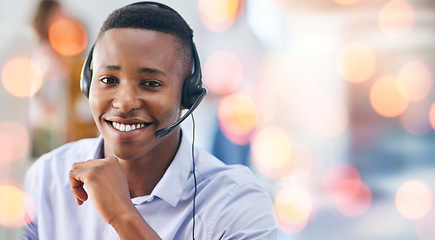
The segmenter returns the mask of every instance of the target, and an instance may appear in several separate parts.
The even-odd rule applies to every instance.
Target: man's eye
[[[114,78],[104,77],[106,78],[102,78],[100,81],[105,84],[111,84],[116,83],[116,80]]]
[[[156,81],[147,81],[144,83],[142,84],[147,87],[151,87],[153,88],[161,86],[162,85],[158,82]]]

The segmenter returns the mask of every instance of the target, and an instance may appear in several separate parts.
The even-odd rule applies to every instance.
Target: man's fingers
[[[85,201],[88,199],[88,195],[86,191],[85,191],[83,187],[84,183],[83,182],[79,180],[78,173],[79,170],[71,170],[69,174],[70,179],[71,191],[74,195],[76,199],[76,201],[78,205],[82,205],[84,201]]]
[[[79,205],[80,205],[85,201],[88,199],[88,195],[86,191],[84,190],[83,186],[79,186],[81,187],[71,187],[71,191],[74,195],[76,198],[78,206]]]
[[[97,162],[97,160],[89,159],[89,160],[82,162],[77,162],[73,163],[72,168],[73,170],[76,169],[91,167]]]

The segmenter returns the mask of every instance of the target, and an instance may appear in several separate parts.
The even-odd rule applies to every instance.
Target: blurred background
[[[203,69],[203,81],[209,93],[195,112],[197,145],[207,149],[228,164],[244,164],[252,169],[273,200],[276,217],[280,230],[278,239],[367,239],[424,240],[435,239],[435,208],[433,204],[435,185],[435,93],[433,89],[435,62],[435,2],[430,0],[161,0],[178,11],[193,29]],[[79,79],[82,64],[105,18],[115,9],[134,1],[98,0],[53,1],[21,0],[0,0],[0,239],[18,239],[20,227],[24,225],[22,205],[33,201],[22,189],[22,177],[27,168],[42,154],[67,142],[98,135],[87,104],[79,89]],[[193,125],[187,120],[182,126],[189,136]]]

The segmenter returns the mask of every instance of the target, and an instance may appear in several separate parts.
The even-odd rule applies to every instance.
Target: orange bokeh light
[[[379,115],[386,117],[395,117],[403,113],[406,109],[408,105],[408,101],[401,95],[396,79],[393,77],[387,76],[381,78],[375,82],[370,91],[370,101],[373,108]]]
[[[416,103],[410,103],[408,107],[404,113],[400,116],[400,120],[403,126],[406,130],[412,134],[419,136],[425,135],[425,134],[429,133],[432,128],[429,120],[428,113],[430,112],[431,102],[426,99]]]
[[[351,42],[342,47],[339,53],[338,58],[338,70],[341,77],[350,82],[355,83],[360,83],[365,81],[369,79],[373,74],[375,70],[376,64],[376,59],[373,51],[370,47],[363,43],[357,42]]]
[[[77,21],[73,19],[69,18],[62,18],[53,22],[49,27],[49,31],[48,33],[49,37],[49,41],[54,50],[60,54],[64,56],[75,56],[79,54],[84,51],[87,45],[88,40],[86,31],[82,25]]]
[[[10,60],[5,64],[1,72],[1,79],[4,86],[7,92],[16,97],[23,98],[33,96],[41,87],[43,83],[43,75],[41,70],[37,64],[28,58],[22,57],[18,57]]]
[[[11,228],[23,226],[33,220],[34,216],[34,203],[31,197],[18,188],[10,185],[2,185],[0,188],[0,225]],[[26,215],[26,207],[28,211]]]
[[[414,220],[423,218],[424,216],[428,214],[432,207],[433,197],[429,186],[425,183],[419,180],[409,180],[400,186],[396,193],[395,197],[395,201],[396,207],[399,212],[403,217]]]
[[[218,109],[218,115],[219,123],[224,134],[232,141],[237,144],[242,145],[249,143],[250,133],[255,129],[257,122],[257,110],[256,106],[253,101],[245,95],[239,94],[231,94],[233,95],[226,96],[221,102]]]
[[[204,66],[204,83],[210,91],[214,92],[218,94],[227,94],[233,92],[241,83],[243,79],[243,67],[241,62],[238,57],[229,51],[219,51],[214,53],[209,57],[207,59]]]
[[[385,4],[382,8],[379,15],[379,25],[381,30],[387,37],[395,39],[402,37],[409,33],[415,23],[415,11],[412,5],[408,1],[404,0],[392,0]]]
[[[217,32],[221,32],[226,30],[234,23],[235,19],[240,7],[240,0],[198,0],[198,7],[199,15],[204,25],[211,31]]]
[[[2,153],[0,156],[0,165],[1,165],[17,160],[25,155],[28,151],[30,142],[28,133],[25,127],[18,123],[13,121],[5,121],[0,123],[0,152]]]
[[[253,161],[256,166],[265,176],[276,179],[283,177],[290,171],[292,164],[292,146],[290,140],[285,133],[281,130],[277,128],[273,127],[267,127],[257,132],[252,141],[251,149]]]
[[[352,5],[360,1],[358,0],[334,0],[335,2],[341,5]]]
[[[408,100],[414,102],[420,101],[428,95],[431,90],[432,86],[432,75],[427,65],[419,61],[412,61],[403,66],[398,73],[397,80],[399,84],[399,89],[401,94]]]
[[[275,197],[274,203],[274,207],[275,213],[279,227],[283,232],[290,234],[294,234],[299,232],[303,230],[307,223],[312,212],[312,201],[311,197],[306,190],[301,187],[297,186],[288,186],[283,188],[279,191]]]

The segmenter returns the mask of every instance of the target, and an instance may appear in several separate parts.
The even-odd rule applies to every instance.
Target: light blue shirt
[[[226,165],[204,150],[196,147],[195,151],[197,187],[195,226],[195,236],[196,240],[215,239],[277,239],[277,230],[271,200],[269,196],[258,183],[255,177],[247,167],[234,165]],[[102,155],[103,138],[87,139],[67,144],[44,155],[35,162],[26,174],[25,181],[25,187],[36,203],[36,218],[24,230],[23,238],[25,239],[72,240],[119,239],[118,235],[110,225],[103,221],[90,200],[86,201],[82,206],[78,206],[70,189],[69,172],[73,163],[90,159],[99,159]],[[194,181],[192,171],[191,143],[183,134],[182,141],[174,159],[164,175],[150,195],[130,199],[147,222],[159,235],[163,239],[192,239],[192,216],[194,188]]]

